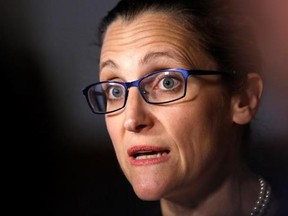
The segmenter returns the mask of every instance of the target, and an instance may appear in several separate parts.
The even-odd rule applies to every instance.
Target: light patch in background
[[[288,18],[288,1],[284,0],[277,0],[273,1],[267,0],[258,1],[251,3],[250,12],[255,19],[255,29],[258,39],[260,48],[262,53],[263,63],[263,74],[265,85],[264,92],[258,116],[254,124],[258,135],[261,139],[275,141],[270,145],[277,145],[277,140],[281,140],[284,145],[288,143],[288,60],[288,24],[287,26]]]

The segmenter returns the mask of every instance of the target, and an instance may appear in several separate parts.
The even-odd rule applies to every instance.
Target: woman
[[[255,43],[247,27],[248,20],[227,4],[233,1],[201,0],[180,1],[160,0],[123,0],[104,18],[100,28],[101,53],[100,58],[100,82],[88,86],[84,91],[92,111],[98,114],[105,114],[106,124],[120,165],[138,197],[143,200],[161,200],[161,214],[165,216],[172,215],[274,215],[275,205],[271,195],[271,189],[268,182],[250,170],[243,159],[247,129],[256,114],[263,88],[263,83],[259,72],[261,68]]]

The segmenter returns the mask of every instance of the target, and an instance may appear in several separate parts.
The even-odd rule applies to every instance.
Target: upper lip
[[[155,154],[160,152],[164,152],[168,153],[171,151],[167,148],[157,146],[145,145],[136,145],[138,146],[133,146],[129,148],[127,152],[130,157],[136,157],[138,153],[139,154],[143,154],[147,153],[147,154],[151,153],[155,153]]]

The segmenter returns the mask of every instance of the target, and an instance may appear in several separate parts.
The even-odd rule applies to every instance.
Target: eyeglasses
[[[88,86],[82,91],[93,113],[98,114],[105,114],[117,111],[125,107],[130,89],[132,87],[137,87],[141,95],[146,102],[150,104],[163,104],[175,101],[185,97],[187,86],[187,80],[190,75],[234,75],[235,72],[214,71],[208,70],[196,70],[173,68],[175,69],[169,69],[161,70],[150,73],[139,79],[131,82],[105,81],[95,83]]]

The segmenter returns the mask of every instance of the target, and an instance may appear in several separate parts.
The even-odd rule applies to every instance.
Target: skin
[[[155,105],[149,104],[144,101],[136,88],[130,88],[126,107],[120,111],[106,115],[106,124],[120,165],[138,197],[144,200],[161,200],[163,215],[246,215],[253,206],[257,196],[258,188],[256,179],[242,164],[239,156],[240,124],[245,124],[249,122],[255,113],[250,106],[250,97],[239,95],[232,97],[225,96],[223,87],[220,83],[219,76],[210,75],[197,78],[189,77],[186,97],[178,101],[164,105]],[[120,18],[113,22],[108,28],[104,38],[100,59],[100,80],[133,81],[153,71],[168,68],[176,68],[217,69],[217,63],[201,50],[197,34],[193,37],[187,32],[183,26],[177,24],[174,19],[163,13],[146,12],[131,21],[124,21]],[[127,152],[135,146],[160,147],[170,151],[165,160],[158,163],[145,163],[138,165],[131,163],[131,158]],[[258,95],[253,94],[256,108],[259,102],[255,98],[259,98],[261,94],[259,89]],[[259,77],[254,76],[250,79],[259,84]],[[220,204],[227,208],[218,208]],[[188,92],[198,92],[192,95]],[[247,106],[242,104],[246,101]]]

